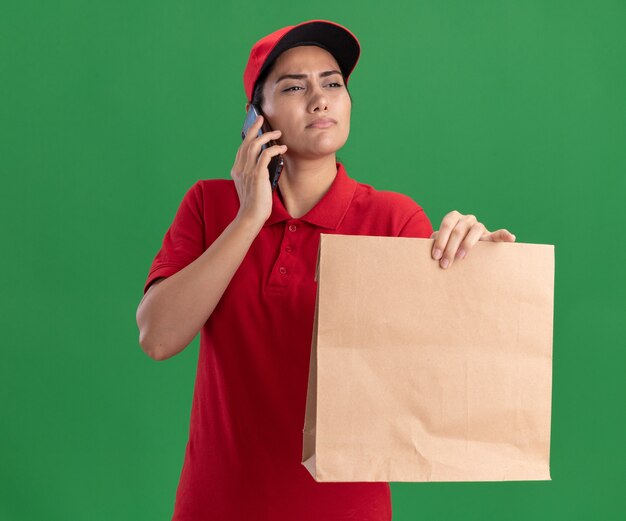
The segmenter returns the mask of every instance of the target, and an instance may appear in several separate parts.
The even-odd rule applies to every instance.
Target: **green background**
[[[185,192],[199,178],[230,177],[244,114],[243,69],[252,43],[275,28],[321,17],[347,25],[361,41],[362,57],[349,83],[353,97],[352,133],[339,155],[350,176],[379,188],[407,193],[423,206],[436,228],[449,210],[475,214],[489,229],[508,228],[520,242],[555,244],[556,263],[551,482],[392,484],[394,520],[438,519],[624,519],[624,439],[625,308],[626,82],[626,3],[622,1],[404,1],[400,2],[318,1],[313,8],[295,2],[87,1],[3,2],[0,13],[0,218],[2,223],[0,409],[0,520],[170,520],[185,449],[199,341],[161,364],[150,359],[140,350],[135,314],[149,266]]]

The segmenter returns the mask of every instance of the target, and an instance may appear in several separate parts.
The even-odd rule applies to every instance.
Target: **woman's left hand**
[[[504,228],[490,233],[483,224],[477,221],[474,215],[464,215],[455,210],[445,215],[438,231],[434,231],[430,238],[435,240],[431,253],[434,260],[438,260],[441,268],[449,268],[455,259],[462,259],[466,257],[470,249],[479,241],[508,242],[515,242],[516,237]]]

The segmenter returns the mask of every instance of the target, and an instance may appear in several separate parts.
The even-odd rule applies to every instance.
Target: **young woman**
[[[316,483],[301,463],[304,416],[315,298],[314,274],[320,233],[434,238],[432,258],[447,270],[456,258],[461,260],[478,240],[515,240],[505,229],[491,233],[473,216],[450,211],[435,233],[423,209],[407,195],[376,190],[351,178],[335,156],[349,136],[351,101],[346,85],[361,51],[356,37],[347,29],[329,21],[315,20],[284,28],[261,39],[253,46],[243,78],[249,106],[253,102],[263,112],[238,148],[230,179],[198,180],[186,194],[151,266],[137,314],[141,346],[152,359],[164,360],[183,350],[200,330],[201,337],[188,443],[175,501],[174,520],[286,520],[391,520],[391,494],[387,483]],[[271,191],[267,164],[279,153],[285,160],[277,190]],[[274,130],[257,136],[264,121]],[[260,151],[271,139],[278,143]]]

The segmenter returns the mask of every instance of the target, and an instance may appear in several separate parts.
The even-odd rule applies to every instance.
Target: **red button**
[[[288,273],[287,272],[286,268],[281,266],[279,269],[279,272],[284,275],[284,274]]]
[[[293,224],[292,223],[289,227],[289,231],[294,232],[297,230],[297,226]]]
[[[285,250],[287,253],[291,253],[293,250],[294,249],[290,246],[287,246],[285,249]]]

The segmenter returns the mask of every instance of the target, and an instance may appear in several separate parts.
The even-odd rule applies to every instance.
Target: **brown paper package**
[[[554,274],[554,245],[478,242],[466,257],[445,270],[431,257],[432,239],[321,234],[316,279],[318,284],[303,438],[303,464],[317,482],[549,480]]]

